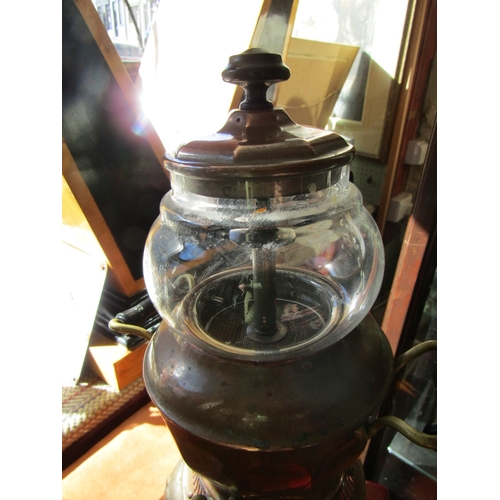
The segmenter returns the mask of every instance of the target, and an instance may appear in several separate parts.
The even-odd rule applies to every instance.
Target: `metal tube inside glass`
[[[234,241],[251,245],[252,249],[252,274],[244,279],[239,288],[245,295],[244,304],[246,331],[248,337],[258,342],[268,343],[275,342],[283,338],[287,332],[286,327],[277,320],[277,300],[278,296],[275,279],[276,275],[276,247],[289,243],[296,238],[292,229],[269,228],[268,229],[250,230],[244,229],[231,231],[230,238]]]
[[[276,310],[276,301],[277,297],[276,288],[274,280],[275,276],[275,250],[272,248],[252,248],[252,258],[253,276],[251,288],[247,295],[251,293],[253,297],[253,312],[250,324],[247,329],[247,335],[254,340],[263,341],[260,336],[265,336],[271,339],[277,333]]]

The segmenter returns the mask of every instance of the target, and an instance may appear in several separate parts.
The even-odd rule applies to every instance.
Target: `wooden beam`
[[[97,44],[105,60],[117,83],[123,92],[123,95],[131,109],[136,116],[140,117],[142,113],[142,109],[139,96],[136,88],[130,76],[106,30],[91,0],[72,0],[80,12],[89,30]],[[143,121],[143,129],[141,132],[150,144],[157,157],[160,164],[163,164],[163,157],[165,149],[155,129],[148,121]],[[165,175],[169,173],[164,169]]]
[[[73,228],[77,226],[86,234],[80,237],[85,239],[85,243],[73,240],[67,242],[87,253],[91,250],[90,245],[99,246],[104,254],[109,268],[110,280],[114,287],[128,296],[132,296],[145,288],[144,279],[136,280],[132,275],[129,267],[108,225],[81,174],[64,140],[62,146],[62,162],[63,184],[70,190],[71,196],[67,192],[63,207],[63,217],[68,225],[73,224]],[[76,212],[85,217],[85,223],[80,219],[71,218],[70,214]]]
[[[413,210],[408,222],[396,271],[382,324],[382,329],[388,338],[394,353],[396,353],[405,322],[410,303],[428,244],[436,224],[437,214],[437,127],[435,124]]]
[[[436,44],[436,0],[415,0],[413,19],[411,24],[406,59],[401,80],[401,86],[392,137],[388,155],[384,184],[377,216],[377,223],[382,235],[384,232],[387,215],[391,198],[396,194],[394,190],[396,177],[401,173],[408,142],[413,136],[423,101],[422,86],[427,84],[431,66],[428,60],[430,47]],[[425,52],[424,47],[428,48]]]
[[[158,216],[161,199],[171,187],[162,160],[164,150],[152,125],[143,117],[138,94],[91,1],[87,0],[68,0],[63,2],[62,17],[62,130],[63,176],[106,256],[110,269],[110,274],[120,291],[130,296],[143,289],[142,260],[145,241],[152,224]]]

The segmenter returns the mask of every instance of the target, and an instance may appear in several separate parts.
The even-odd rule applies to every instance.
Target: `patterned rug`
[[[62,446],[63,450],[94,428],[119,409],[145,388],[142,376],[120,391],[109,385],[88,369],[82,373],[79,385],[62,387]]]

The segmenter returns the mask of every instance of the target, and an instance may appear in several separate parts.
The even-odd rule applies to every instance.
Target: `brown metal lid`
[[[283,63],[280,54],[271,54],[261,49],[251,49],[232,57],[222,74],[224,81],[241,85],[245,92],[245,98],[240,105],[240,109],[231,112],[224,127],[216,133],[180,146],[173,155],[165,155],[165,166],[172,174],[172,186],[181,185],[187,191],[208,196],[231,198],[266,198],[304,194],[324,189],[337,181],[340,174],[339,168],[350,163],[354,156],[354,148],[336,133],[296,124],[283,109],[273,109],[273,103],[267,100],[266,91],[271,84],[289,79],[290,71]]]

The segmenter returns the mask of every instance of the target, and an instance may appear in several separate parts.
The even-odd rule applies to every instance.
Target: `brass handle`
[[[423,433],[417,430],[400,418],[393,416],[385,416],[377,419],[370,425],[368,427],[365,432],[368,440],[375,435],[379,430],[385,427],[390,427],[396,430],[412,442],[422,447],[437,451],[437,436]]]
[[[369,439],[375,435],[379,430],[385,427],[390,427],[396,430],[412,442],[420,446],[437,451],[437,435],[431,435],[418,431],[403,420],[394,416],[384,416],[377,419],[365,429],[366,438]],[[413,347],[401,355],[395,360],[394,369],[395,380],[399,376],[402,369],[409,363],[425,353],[437,349],[437,341],[429,340],[421,343]]]
[[[132,334],[144,338],[149,342],[154,334],[145,329],[139,326],[127,324],[123,323],[115,318],[109,321],[108,326],[111,330],[121,333],[128,334]]]
[[[145,339],[150,342],[154,332],[151,331],[157,321],[158,316],[155,307],[148,295],[141,300],[132,307],[115,315],[115,318],[110,320],[108,324],[108,328],[113,331],[124,334],[131,334]],[[150,325],[148,329],[143,327],[147,327]],[[137,326],[140,324],[144,326]]]
[[[414,360],[424,353],[437,349],[437,341],[433,340],[428,340],[416,345],[408,350],[397,358],[396,358],[394,366],[394,373],[396,374],[410,362]]]

